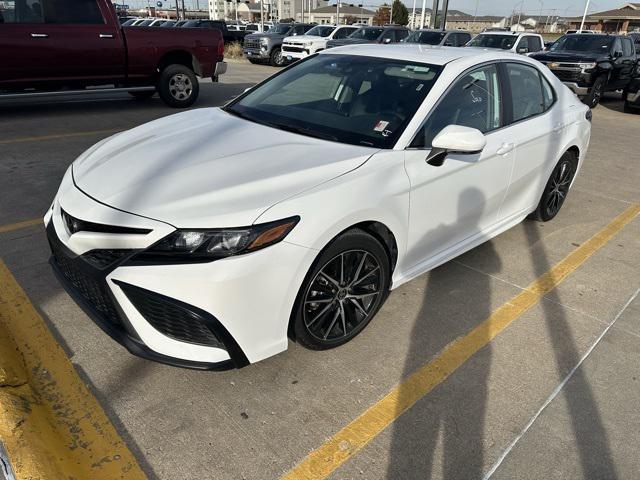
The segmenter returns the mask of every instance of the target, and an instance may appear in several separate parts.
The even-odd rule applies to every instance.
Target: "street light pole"
[[[422,7],[421,18],[420,27],[421,29],[424,28],[425,19],[426,1],[427,0],[422,0]]]
[[[445,31],[446,27],[446,24],[448,12],[448,6],[449,0],[444,0],[443,3],[443,13],[441,21],[441,30]]]
[[[429,27],[433,29],[434,28],[436,27],[438,9],[439,5],[439,0],[433,0],[433,4],[432,9],[431,16],[429,24]]]
[[[412,19],[411,24],[413,29],[415,29],[415,16],[416,4],[416,0],[413,0],[412,17]]]
[[[340,0],[337,0],[336,5],[336,25],[340,25],[339,14],[340,16]]]
[[[590,0],[587,0],[586,3],[582,19],[579,31],[577,32],[580,33],[581,33],[584,27],[584,25],[588,11]]]
[[[394,0],[391,0],[390,13],[390,24],[393,24],[393,6]]]

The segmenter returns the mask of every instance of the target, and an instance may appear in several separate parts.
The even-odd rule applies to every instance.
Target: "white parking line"
[[[526,433],[546,408],[557,396],[563,388],[582,364],[604,337],[632,302],[633,302],[640,292],[639,288],[629,299],[611,322],[607,326],[601,334],[585,353],[577,364],[551,394],[546,400],[540,408],[515,438],[504,451],[488,472],[484,475],[483,480],[489,480],[495,472],[520,440]]]

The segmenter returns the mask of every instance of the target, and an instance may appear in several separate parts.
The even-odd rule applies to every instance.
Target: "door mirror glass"
[[[530,50],[526,47],[520,47],[517,49],[517,53],[524,54],[528,53],[529,51]]]
[[[483,133],[479,130],[474,128],[458,125],[449,125],[442,130],[434,139],[432,143],[432,148],[426,160],[430,165],[437,166],[441,166],[449,153],[460,153],[467,154],[480,153],[484,148],[486,144],[486,139]]]
[[[391,42],[391,38],[386,38],[382,41],[386,44],[392,43]]]

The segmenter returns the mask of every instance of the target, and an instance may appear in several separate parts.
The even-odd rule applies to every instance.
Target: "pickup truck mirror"
[[[383,41],[384,44],[388,44],[391,43],[391,38],[385,38]]]
[[[618,50],[613,52],[613,58],[619,58],[623,56],[623,52]]]
[[[517,49],[517,53],[521,54],[525,54],[529,52],[529,49],[526,47],[520,47]]]

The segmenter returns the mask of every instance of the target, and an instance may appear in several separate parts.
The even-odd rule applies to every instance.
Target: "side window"
[[[396,30],[395,32],[396,40],[394,41],[399,42],[407,37],[409,33],[407,30]]]
[[[412,148],[430,148],[435,137],[442,129],[449,125],[459,125],[474,128],[486,133],[501,127],[501,97],[497,69],[494,64],[477,69],[465,74],[457,80],[431,113],[411,144]]]
[[[531,36],[530,38],[529,36],[529,52],[538,52],[543,49],[542,48],[542,43],[539,37],[535,36]]]
[[[394,40],[394,34],[393,30],[388,29],[390,30],[385,30],[381,37],[381,41],[382,43],[386,43],[393,42]]]
[[[467,44],[471,39],[472,38],[470,34],[465,33],[463,34],[458,34],[459,36],[459,46],[462,46]]]
[[[0,1],[0,23],[18,23],[22,24],[29,23],[43,23],[44,19],[43,11],[41,2],[38,0],[9,0],[7,1]]]
[[[451,33],[450,32],[446,38],[443,44],[445,46],[457,46],[457,34]]]
[[[516,122],[541,113],[545,111],[545,101],[543,97],[543,91],[538,70],[531,66],[513,63],[506,65],[507,73],[511,88],[513,111],[513,121]]]
[[[633,55],[633,48],[631,40],[627,38],[623,38],[622,41],[623,50],[623,54],[625,57],[629,57]]]
[[[60,24],[103,24],[104,20],[97,4],[96,0],[41,0],[44,4],[45,23]]]
[[[519,52],[524,51],[521,49],[527,49],[526,52],[530,51],[529,41],[529,37],[527,36],[522,36],[519,41],[516,48],[516,51]]]
[[[544,104],[544,110],[546,111],[551,107],[555,100],[554,92],[551,86],[544,76],[539,71],[538,73],[541,81]]]
[[[613,49],[614,54],[618,54],[619,55],[623,54],[623,51],[621,42],[619,38],[616,38]]]
[[[337,32],[335,33],[333,38],[336,39],[342,39],[348,37],[354,30],[347,28],[338,28]]]

